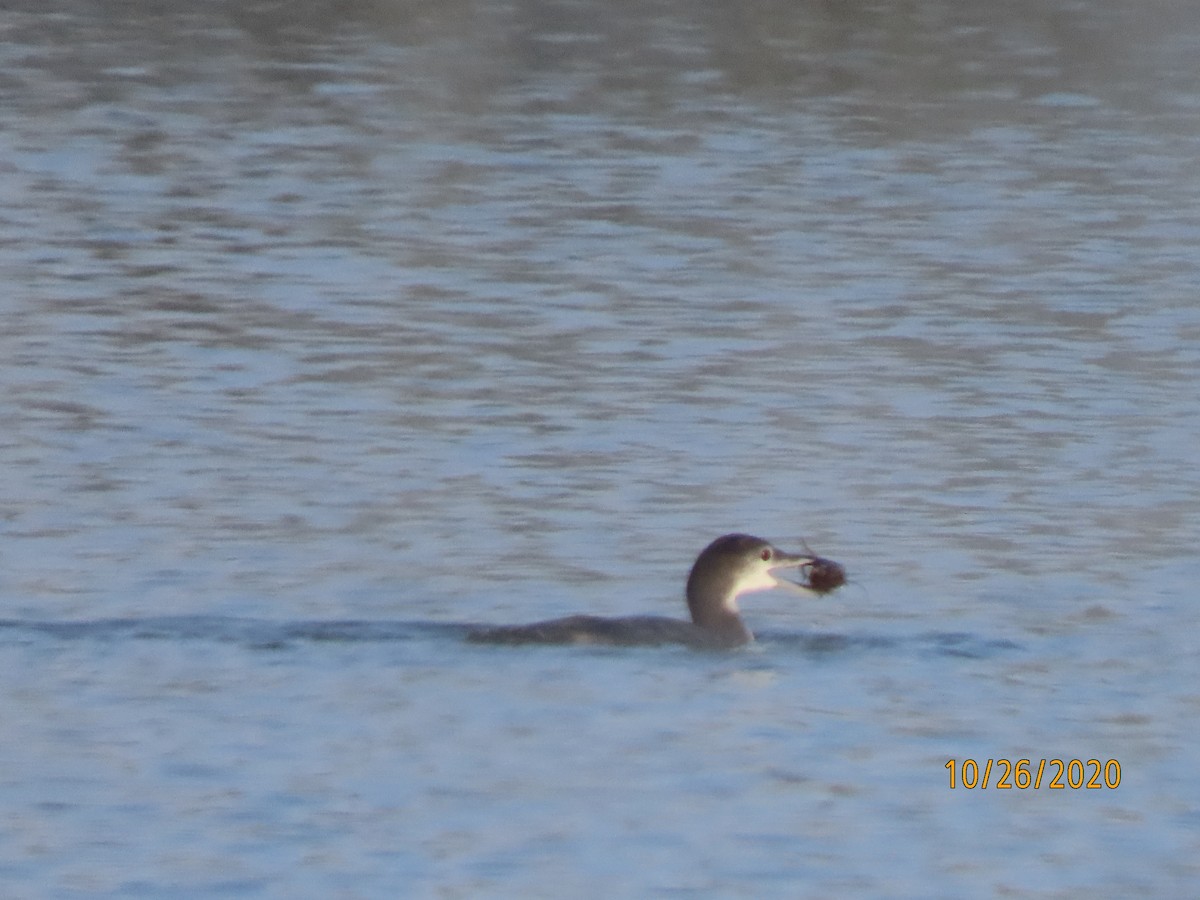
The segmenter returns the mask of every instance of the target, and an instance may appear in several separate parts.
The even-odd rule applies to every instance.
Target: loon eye
[[[772,551],[768,548],[762,550],[760,555],[763,561],[769,561],[772,556]]]

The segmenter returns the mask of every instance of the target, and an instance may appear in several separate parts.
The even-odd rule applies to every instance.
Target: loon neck
[[[727,545],[734,541],[732,557],[744,552],[741,542],[757,540],[736,535],[718,539],[698,557],[689,574],[686,589],[686,598],[693,623],[718,638],[724,645],[735,646],[750,642],[754,637],[741,619],[737,602],[740,591],[739,570],[736,565],[731,565],[730,552],[726,552]]]
[[[693,623],[718,637],[722,643],[734,646],[751,642],[754,637],[743,621],[738,610],[735,596],[719,592],[699,590],[697,585],[690,583],[687,595],[689,609]]]
[[[739,646],[753,641],[753,635],[737,612],[722,609],[718,613],[706,615],[700,617],[693,615],[693,622],[700,627],[718,637],[722,644],[730,646]]]

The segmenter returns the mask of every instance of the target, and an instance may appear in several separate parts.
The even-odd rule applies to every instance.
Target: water
[[[6,897],[1185,896],[1199,877],[1197,560],[1200,337],[1200,120],[1194,86],[1200,13],[1168,3],[653,4],[67,3],[6,6],[0,55],[0,385],[0,884]],[[760,642],[745,652],[477,647],[460,640],[467,622],[516,622],[575,612],[683,614],[682,583],[694,554],[718,533],[744,530],[841,560],[855,583],[820,601],[764,593],[744,604]],[[1123,776],[1116,790],[950,790],[947,760],[1116,758]]]

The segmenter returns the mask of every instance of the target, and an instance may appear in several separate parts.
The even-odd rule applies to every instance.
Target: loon
[[[576,615],[523,625],[473,628],[466,637],[470,642],[497,644],[604,644],[625,646],[679,644],[702,649],[731,649],[753,642],[753,635],[740,616],[738,600],[743,595],[782,586],[807,595],[826,594],[845,583],[844,569],[836,562],[809,554],[800,555],[785,553],[759,537],[736,533],[717,538],[698,555],[687,581],[686,595],[692,621],[656,616],[610,618],[588,615]],[[807,581],[799,583],[779,577],[776,572],[787,569],[799,570]]]

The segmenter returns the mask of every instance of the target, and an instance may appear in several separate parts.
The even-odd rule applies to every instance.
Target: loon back
[[[645,646],[682,645],[700,649],[722,649],[734,647],[746,642],[742,635],[726,636],[681,619],[658,616],[636,616],[612,618],[590,615],[574,615],[525,625],[485,627],[476,628],[468,633],[467,640],[474,643],[518,645],[523,644]]]

